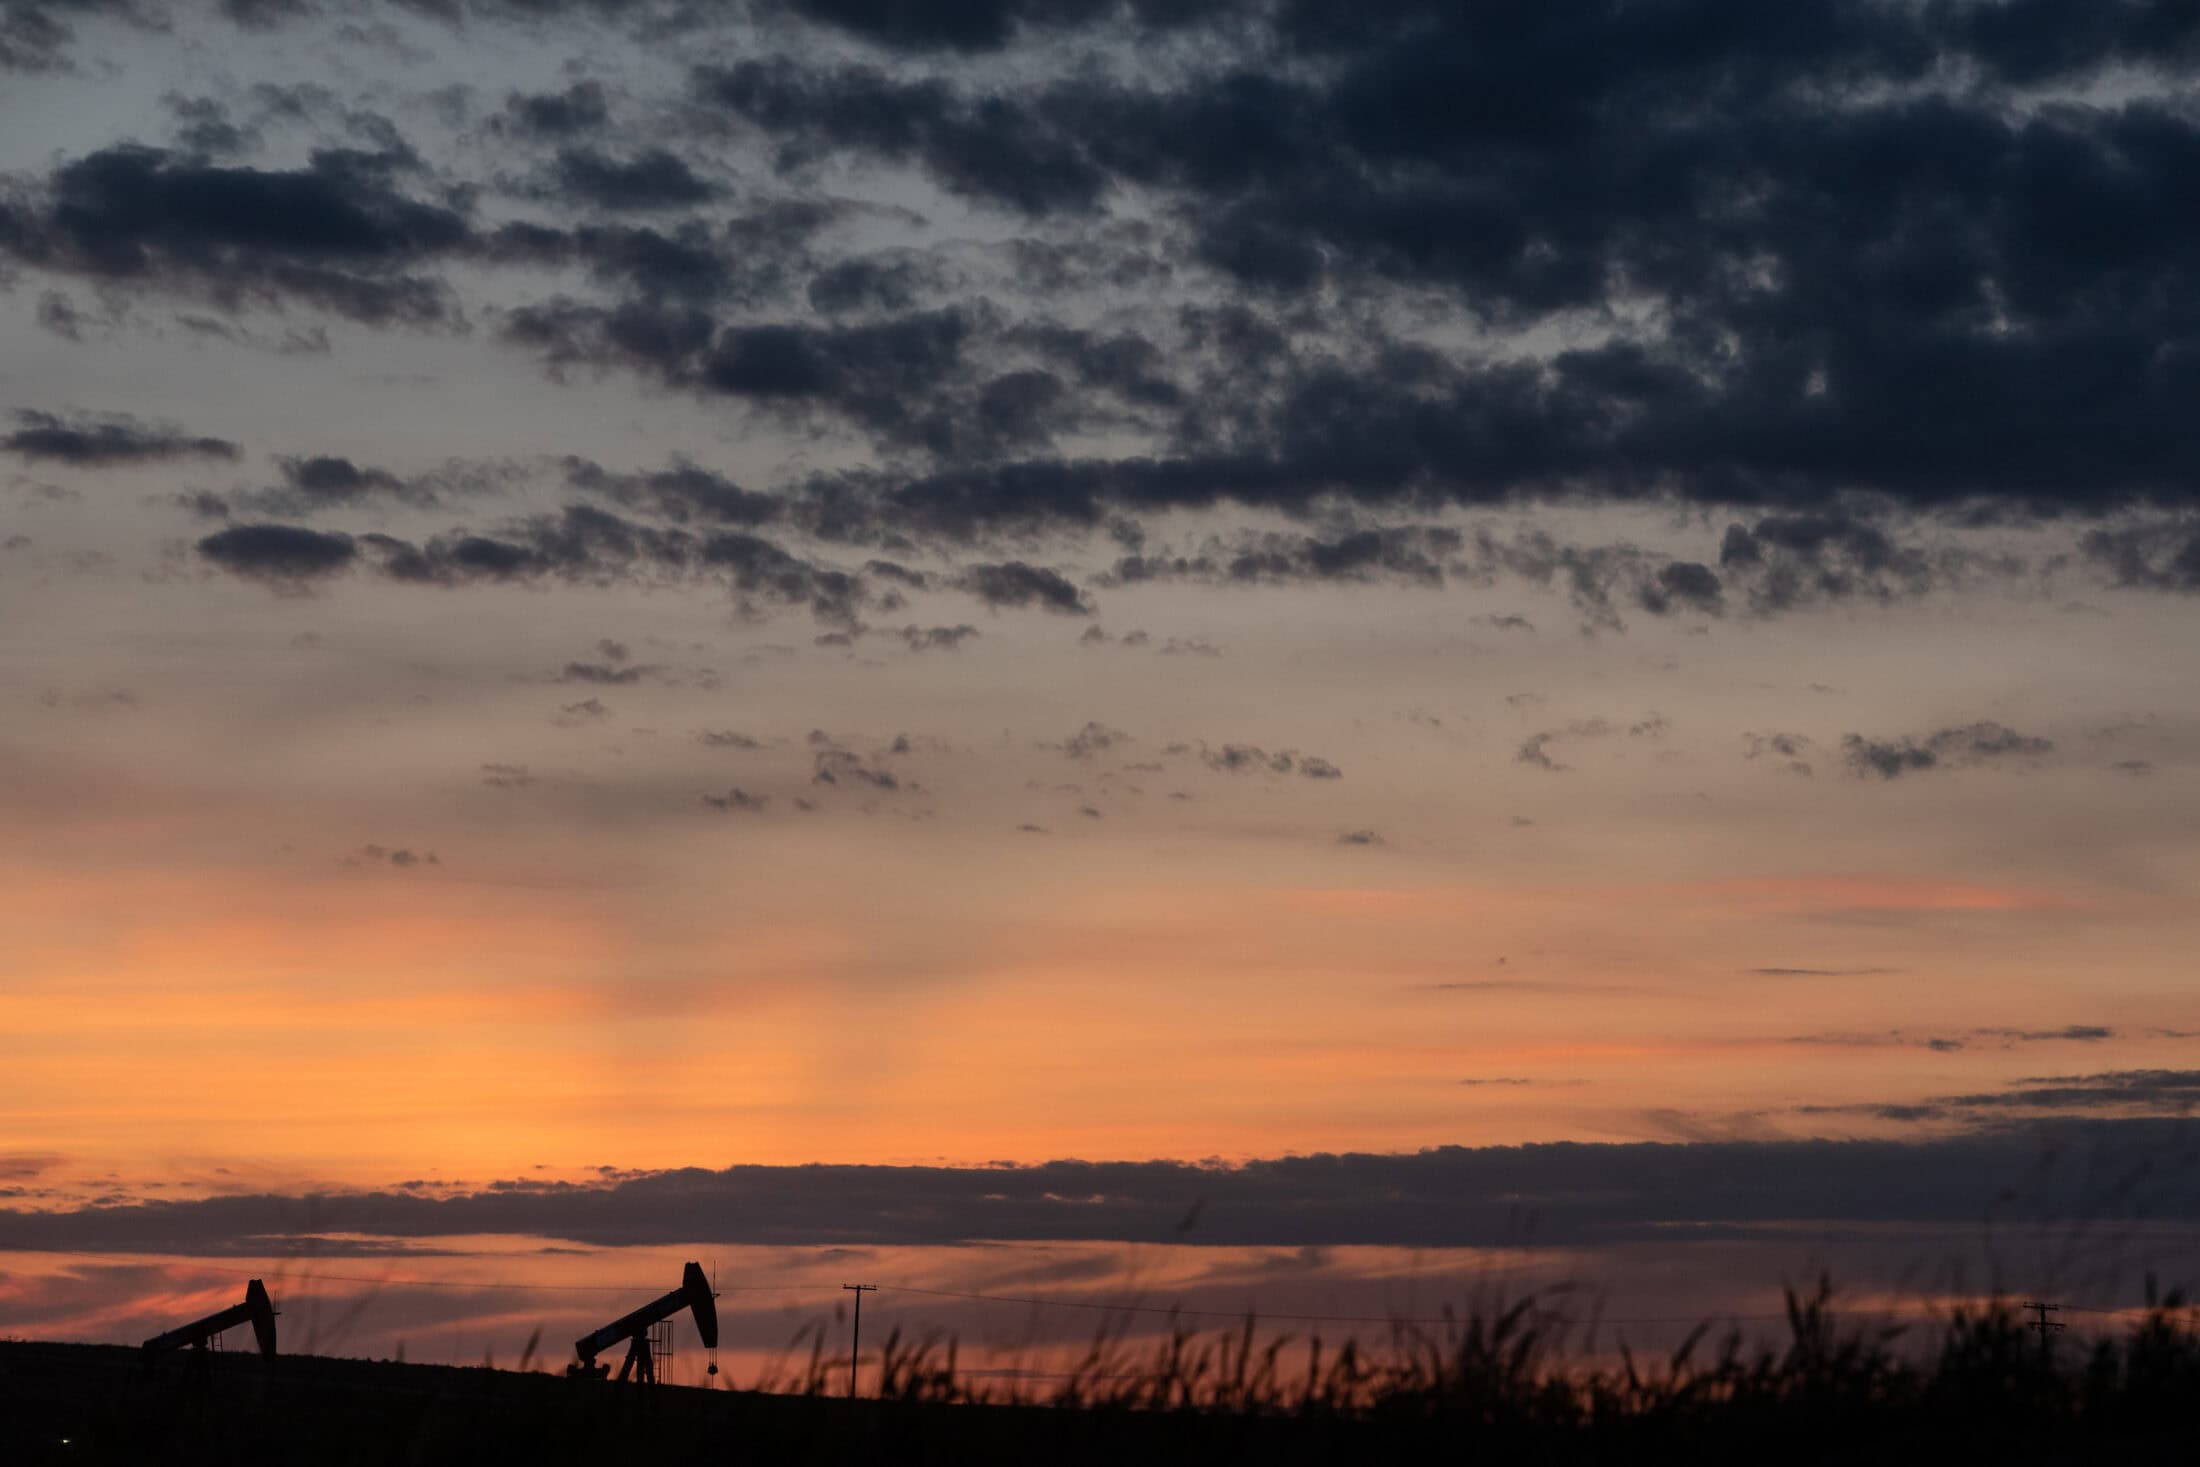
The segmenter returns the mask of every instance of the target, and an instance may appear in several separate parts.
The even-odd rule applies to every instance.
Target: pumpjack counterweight
[[[263,1358],[273,1359],[276,1354],[276,1312],[262,1281],[253,1279],[248,1282],[245,1299],[240,1303],[147,1339],[140,1348],[147,1363],[162,1353],[188,1348],[204,1350],[222,1333],[239,1324],[250,1322]]]
[[[715,1297],[699,1263],[686,1263],[681,1286],[576,1341],[576,1358],[567,1375],[603,1378],[609,1374],[609,1364],[596,1358],[624,1340],[629,1347],[617,1377],[623,1382],[631,1376],[642,1384],[656,1382],[654,1355],[649,1338],[651,1326],[670,1319],[684,1309],[690,1312],[704,1347],[715,1350],[718,1343]]]

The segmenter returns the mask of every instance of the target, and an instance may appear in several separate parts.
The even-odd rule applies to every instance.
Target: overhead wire
[[[1094,1313],[1239,1320],[1250,1318],[1275,1323],[1327,1323],[1402,1326],[1454,1326],[1460,1321],[1457,1315],[1420,1316],[1268,1311],[1253,1307],[1222,1309],[946,1289],[903,1284],[880,1284],[880,1291],[912,1296]],[[662,1281],[567,1284],[504,1280],[440,1279],[349,1273],[276,1271],[278,1280],[297,1282],[332,1282],[456,1292],[495,1291],[604,1294],[644,1292],[660,1288]],[[1779,1322],[1791,1317],[1784,1311],[1755,1313],[1713,1311],[1694,1315],[1638,1316],[1589,1315],[1578,1322],[1599,1327],[1629,1325],[1684,1325]],[[1835,1308],[1830,1312],[1837,1318],[1921,1318],[1950,1306],[1940,1301],[1921,1301],[1905,1308]],[[798,1295],[826,1289],[827,1285],[794,1283],[763,1285],[718,1285],[714,1292]],[[189,1259],[189,1265],[202,1271],[238,1276],[265,1275],[271,1270],[240,1268]],[[34,1250],[43,1254],[111,1262],[118,1256],[78,1250]],[[2073,1312],[2116,1314],[2131,1312],[2130,1308],[2068,1305]]]
[[[1015,1296],[887,1284],[881,1291],[1039,1307],[1064,1307],[1099,1312],[1161,1314],[1170,1316],[1245,1319],[1249,1317],[1272,1322],[1354,1323],[1404,1325],[1452,1325],[1459,1322],[1459,1315],[1424,1316],[1370,1315],[1263,1311],[1255,1308],[1229,1309],[1190,1308],[1174,1305],[1142,1305],[1031,1296]],[[1784,1311],[1763,1313],[1711,1312],[1693,1315],[1623,1317],[1593,1314],[1578,1322],[1600,1325],[1647,1324],[1705,1324],[1784,1321],[1791,1316]],[[1899,1317],[1925,1313],[1940,1306],[1936,1301],[1922,1301],[1912,1309],[1836,1309],[1830,1312],[1841,1317]]]

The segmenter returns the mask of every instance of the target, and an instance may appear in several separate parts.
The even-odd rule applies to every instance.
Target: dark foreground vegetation
[[[1697,1335],[1668,1357],[1570,1369],[1561,1350],[1566,1331],[1528,1305],[1438,1331],[1400,1330],[1379,1349],[1262,1339],[1253,1328],[1132,1345],[1104,1333],[1078,1368],[1039,1390],[958,1372],[952,1343],[889,1341],[880,1354],[877,1397],[851,1402],[828,1392],[844,1378],[819,1355],[775,1393],[624,1387],[545,1374],[310,1357],[215,1356],[203,1371],[185,1359],[145,1373],[134,1350],[103,1346],[0,1342],[0,1459],[9,1462],[593,1463],[635,1458],[667,1463],[1083,1463],[1472,1461],[1496,1463],[2200,1462],[2200,1346],[2191,1311],[2169,1299],[2122,1333],[2042,1344],[2010,1311],[1960,1315],[1919,1333],[1843,1327],[1823,1292],[1791,1300],[1785,1341],[1770,1347]]]

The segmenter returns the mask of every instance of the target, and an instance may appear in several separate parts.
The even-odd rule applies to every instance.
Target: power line
[[[1390,1315],[1360,1315],[1187,1308],[1170,1305],[1143,1305],[1032,1296],[1012,1296],[887,1284],[882,1287],[889,1292],[1039,1307],[1070,1308],[1096,1312],[1158,1314],[1185,1317],[1206,1317],[1242,1320],[1249,1315],[1264,1321],[1417,1325],[1449,1325],[1459,1323],[1458,1316],[1421,1317]],[[1590,1322],[1600,1324],[1698,1324],[1702,1323],[1778,1321],[1789,1318],[1784,1312],[1759,1314],[1725,1314],[1652,1317],[1599,1317]],[[1852,1316],[1893,1317],[1908,1311],[1882,1310],[1841,1310],[1836,1313]]]
[[[1262,1311],[1257,1308],[1217,1309],[930,1288],[910,1285],[862,1285],[863,1290],[1035,1308],[1069,1309],[1089,1312],[1241,1320],[1250,1316],[1268,1322],[1424,1326],[1457,1325],[1458,1315],[1414,1316]],[[334,1282],[461,1292],[494,1291],[601,1294],[643,1292],[656,1288],[658,1281],[578,1285],[490,1280],[437,1279],[322,1272],[276,1273],[272,1276],[284,1282]],[[1597,1325],[1683,1325],[1780,1322],[1790,1317],[1784,1312],[1648,1316],[1591,1316],[1578,1322]],[[1903,1308],[1833,1308],[1835,1318],[1902,1318],[1923,1315],[1948,1306],[1935,1300]],[[824,1284],[722,1285],[717,1291],[793,1295],[822,1291]],[[269,1270],[229,1267],[186,1258],[187,1265],[201,1271],[241,1276],[269,1276]],[[2099,1306],[2057,1305],[2054,1309],[2097,1315],[2124,1315],[2148,1306]],[[47,1255],[111,1262],[117,1255],[74,1250],[36,1250]],[[2200,1310],[2200,1302],[2174,1306],[2183,1311]]]

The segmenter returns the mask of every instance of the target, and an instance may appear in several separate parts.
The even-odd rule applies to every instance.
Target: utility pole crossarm
[[[2044,1365],[2048,1358],[2052,1334],[2065,1330],[2065,1323],[2048,1318],[2052,1314],[2063,1312],[2064,1305],[2035,1301],[2025,1301],[2020,1308],[2034,1315],[2034,1321],[2025,1327],[2038,1333],[2041,1360]]]

